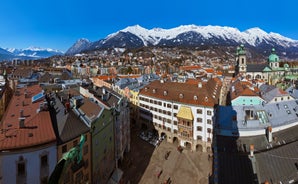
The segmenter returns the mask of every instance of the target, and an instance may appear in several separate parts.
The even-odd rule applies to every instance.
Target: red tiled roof
[[[232,100],[240,96],[259,96],[259,90],[255,87],[252,88],[254,89],[251,89],[252,85],[249,81],[238,81],[233,84],[235,90],[231,92],[231,98]]]
[[[30,98],[43,90],[37,85],[33,86],[27,87],[27,93],[29,97],[25,98],[24,92],[25,88],[19,89],[20,95],[18,96],[15,95],[13,96],[9,105],[0,124],[1,129],[0,136],[0,150],[4,150],[19,149],[34,146],[55,142],[56,140],[55,134],[53,129],[51,120],[50,115],[48,111],[42,111],[37,114],[37,109],[39,109],[40,102],[32,103]],[[25,128],[20,128],[19,125],[20,110],[23,110],[23,117],[26,117],[24,122]]]
[[[80,108],[80,110],[84,112],[86,116],[92,119],[93,118],[97,117],[100,112],[102,109],[101,107],[93,102],[92,103],[89,99],[85,99],[84,102],[84,103]]]
[[[279,93],[283,95],[287,95],[288,93],[285,91],[281,89],[279,89]]]
[[[217,82],[213,79],[210,79],[207,83],[200,88],[196,85],[190,85],[186,83],[168,82],[160,83],[160,81],[154,81],[145,87],[140,91],[140,95],[148,96],[163,100],[174,101],[186,104],[200,105],[205,106],[212,107],[216,104],[219,97],[219,93],[221,88],[221,83],[219,79],[219,81],[217,90],[215,90]],[[194,96],[197,96],[197,100],[194,99]],[[164,91],[166,91],[167,95],[164,95]],[[180,98],[180,94],[184,95],[182,96],[184,97]]]
[[[101,75],[93,78],[103,80],[109,80],[113,79],[117,77],[116,75],[108,75],[110,76],[105,75]]]
[[[217,73],[216,71],[217,75],[222,75],[224,73],[221,71],[217,71]]]
[[[201,69],[201,66],[181,66],[181,68],[179,69],[187,71],[193,70],[196,70]]]
[[[138,78],[142,75],[118,75],[119,78]]]
[[[198,85],[199,81],[200,82],[202,81],[199,79],[187,79],[186,84],[197,85]]]
[[[208,68],[204,69],[207,73],[214,73],[214,69],[212,68]]]

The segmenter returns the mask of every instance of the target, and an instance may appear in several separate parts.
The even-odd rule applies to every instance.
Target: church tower
[[[279,67],[279,58],[276,53],[274,48],[273,47],[270,55],[268,58],[268,63],[271,69],[274,70],[278,69]]]
[[[247,70],[247,63],[246,52],[243,44],[242,43],[240,47],[237,47],[236,58],[237,65],[236,67],[237,71],[236,72],[236,76],[239,72],[241,74],[245,74]]]

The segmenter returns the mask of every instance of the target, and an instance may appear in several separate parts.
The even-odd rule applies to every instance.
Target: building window
[[[167,104],[167,108],[171,108],[171,104]]]
[[[174,125],[177,125],[179,123],[176,121],[174,121]]]
[[[84,166],[86,169],[89,165],[89,160],[87,158],[86,161],[84,162]]]
[[[211,142],[211,138],[208,137],[207,140],[209,142]]]
[[[41,156],[41,167],[47,167],[48,165],[48,155],[45,155]]]
[[[67,145],[64,145],[62,148],[62,153],[68,152],[67,151]]]
[[[244,64],[244,58],[242,58],[241,61],[242,64]]]
[[[81,170],[80,172],[76,174],[76,179],[75,177],[76,181],[75,183],[79,183],[78,184],[83,182],[83,173]]]
[[[197,114],[202,114],[202,109],[197,109]]]
[[[212,115],[212,113],[209,109],[207,112],[207,115]]]
[[[197,122],[200,123],[202,123],[202,118],[197,118]]]
[[[207,119],[207,124],[212,124],[212,121],[209,119]]]
[[[211,128],[207,128],[207,131],[208,133],[212,133]]]
[[[48,184],[48,177],[46,175],[44,178],[43,176],[40,180],[40,183],[43,184]]]
[[[17,173],[18,171],[17,175],[20,176],[25,176],[26,174],[26,168],[25,163],[26,162],[22,161],[18,163],[17,166]]]
[[[177,134],[178,132],[175,128],[174,130],[174,134]]]
[[[198,140],[202,140],[202,136],[199,136],[198,134],[197,139]]]
[[[88,183],[87,181],[89,180],[89,174],[87,173],[84,178],[85,182]]]
[[[174,109],[178,109],[178,105],[174,105]]]
[[[78,143],[78,140],[74,140],[73,143],[73,147],[76,147]]]
[[[84,148],[84,152],[83,150],[85,156],[88,152],[88,145],[85,145]],[[111,139],[110,138],[110,140],[111,140]]]
[[[202,127],[201,126],[197,126],[197,131],[202,131]]]

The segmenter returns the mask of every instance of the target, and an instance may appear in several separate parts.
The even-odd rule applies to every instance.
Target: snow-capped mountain
[[[0,61],[3,60],[9,59],[9,58],[13,57],[13,54],[10,52],[4,49],[0,48]]]
[[[88,39],[83,38],[78,40],[77,40],[75,44],[74,44],[67,50],[65,54],[68,55],[76,54],[81,52],[81,51],[85,50],[90,47],[91,43]]]
[[[298,46],[298,41],[287,38],[280,35],[276,33],[267,33],[259,28],[252,28],[242,32],[237,29],[238,28],[215,26],[204,26],[188,25],[176,27],[177,28],[167,29],[156,28],[149,30],[144,28],[138,25],[134,26],[131,26],[110,35],[106,38],[106,42],[121,33],[130,33],[138,37],[143,42],[144,46],[153,45],[159,45],[164,44],[165,40],[174,42],[179,43],[186,39],[190,41],[197,38],[197,40],[201,42],[200,44],[209,40],[219,40],[236,43],[241,43],[256,47],[260,44],[264,42],[269,44],[273,42],[281,46],[285,47]]]
[[[45,49],[37,47],[29,47],[25,49],[8,48],[4,49],[0,48],[0,61],[5,60],[22,59],[20,60],[29,59],[38,59],[50,57],[56,55],[61,55],[65,54],[61,51],[49,48]]]
[[[298,41],[283,36],[277,33],[268,33],[259,28],[252,28],[241,32],[239,29],[225,26],[207,26],[185,25],[170,29],[165,29],[159,28],[147,29],[137,25],[135,26],[130,26],[115,33],[110,34],[104,39],[91,43],[89,47],[82,50],[90,50],[108,48],[113,48],[117,47],[122,48],[134,48],[150,46],[161,46],[165,47],[170,46],[194,47],[205,45],[211,45],[234,46],[242,44],[255,49],[259,51],[260,53],[269,50],[274,46],[278,52],[288,53],[289,51],[296,56],[298,56]]]
[[[46,49],[38,47],[29,47],[25,49],[19,49],[11,48],[5,49],[10,52],[16,56],[26,57],[30,57],[34,59],[45,58],[50,57],[54,55],[61,55],[65,54],[61,51],[53,49],[47,48]]]

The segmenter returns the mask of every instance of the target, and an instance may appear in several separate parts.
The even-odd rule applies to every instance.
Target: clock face
[[[242,72],[244,69],[244,67],[241,67]]]

